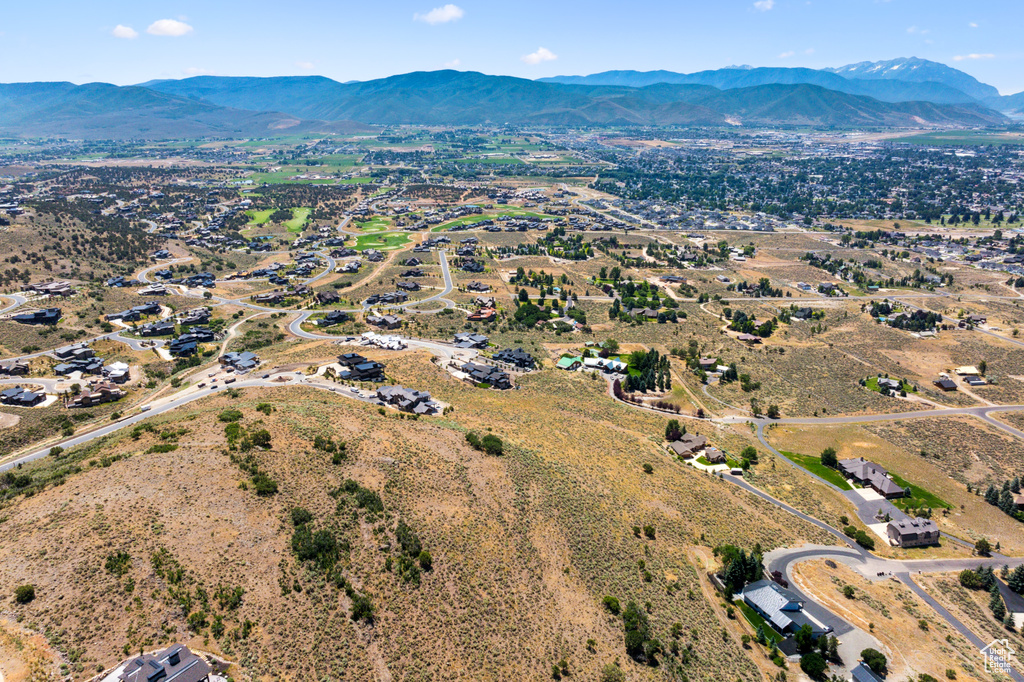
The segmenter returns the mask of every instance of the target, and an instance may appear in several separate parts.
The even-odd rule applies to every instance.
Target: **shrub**
[[[619,666],[611,663],[605,665],[601,672],[600,682],[625,682],[626,678],[624,673]]]
[[[105,563],[105,569],[110,573],[118,577],[120,577],[127,573],[131,565],[131,559],[130,555],[123,551],[118,551],[107,556]]]
[[[424,550],[419,553],[418,559],[421,569],[425,571],[432,571],[432,557],[427,550]]]
[[[849,585],[845,585],[842,591],[844,596],[848,599],[855,599],[855,590],[853,586]]]
[[[654,540],[656,535],[655,527],[650,525],[645,525],[643,529],[645,536],[649,539]]]
[[[488,434],[481,440],[484,451],[488,454],[497,456],[503,454],[503,443],[500,438],[492,434]]]
[[[312,520],[312,514],[307,510],[300,507],[296,507],[291,510],[291,518],[293,525],[297,527],[306,524]]]
[[[652,465],[649,463],[645,463],[644,465],[643,463],[643,468],[644,472],[648,474],[652,474],[654,470]]]
[[[863,530],[857,530],[854,538],[857,543],[869,551],[875,548],[874,540]]]
[[[602,601],[603,605],[608,609],[608,611],[615,615],[619,614],[621,609],[619,602],[615,597],[609,596],[605,596]]]
[[[235,409],[230,409],[222,411],[218,416],[218,419],[222,422],[230,423],[233,422],[238,422],[243,416],[239,410]]]
[[[28,584],[16,587],[14,594],[16,603],[21,604],[26,604],[34,600],[36,595],[34,585]]]
[[[372,623],[374,611],[373,605],[369,598],[364,595],[354,594],[352,597],[352,612],[351,617],[353,621],[357,621],[361,620]]]
[[[277,482],[270,478],[265,474],[261,472],[253,477],[253,483],[256,494],[262,497],[272,496],[278,492],[278,486]]]
[[[414,530],[406,524],[403,520],[399,520],[395,531],[396,537],[404,552],[411,557],[418,557],[422,550],[421,542]]]

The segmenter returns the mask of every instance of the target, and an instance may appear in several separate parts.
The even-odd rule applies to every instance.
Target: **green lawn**
[[[386,219],[381,217],[374,217],[367,221],[354,221],[355,227],[365,232],[377,232],[384,231],[390,228],[391,226],[390,222]]]
[[[379,235],[375,234],[368,234],[357,237],[356,244],[353,248],[358,251],[370,249],[387,250],[395,250],[412,241],[407,234],[401,233]]]
[[[866,389],[876,392],[880,392],[878,384],[878,376],[872,376],[866,380]],[[901,388],[908,393],[916,393],[912,384],[901,381]]]
[[[338,184],[367,184],[373,182],[373,178],[367,177],[356,177],[343,179],[338,180]]]
[[[524,162],[519,159],[510,157],[487,157],[480,159],[471,158],[463,159],[458,159],[456,163],[465,164],[481,164],[504,165],[510,165],[523,164]]]
[[[283,223],[289,232],[301,232],[306,223],[311,212],[311,208],[294,208],[292,210],[293,218]]]
[[[978,131],[944,131],[899,138],[899,142],[931,146],[971,146],[976,145],[1015,146],[1024,145],[1024,136],[1018,133],[989,133]]]
[[[821,464],[820,457],[809,456],[786,451],[780,451],[785,456],[799,466],[836,486],[842,490],[852,490],[853,488],[839,472]]]
[[[893,504],[904,511],[908,508],[918,508],[924,506],[934,509],[941,508],[952,508],[952,506],[934,494],[915,485],[908,482],[904,479],[891,472],[889,472],[894,482],[903,487],[910,490],[912,496],[908,498],[901,498],[892,500]]]
[[[251,218],[249,225],[261,225],[267,223],[270,216],[274,211],[273,209],[257,210],[252,209],[246,212]]]
[[[742,600],[738,600],[732,603],[744,614],[744,616],[751,625],[756,633],[758,626],[762,628],[767,639],[774,639],[777,643],[783,641],[784,637],[774,629],[772,625],[768,622]]]

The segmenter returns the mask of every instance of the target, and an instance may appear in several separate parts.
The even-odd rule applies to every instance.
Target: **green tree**
[[[831,468],[837,468],[838,464],[837,453],[833,447],[828,447],[821,452],[821,464]]]
[[[757,449],[753,446],[746,446],[741,452],[741,457],[746,459],[753,463],[758,463],[758,454]]]
[[[887,667],[887,659],[884,654],[873,648],[866,648],[860,652],[860,657],[873,672],[879,675],[885,675]]]
[[[992,548],[990,542],[985,538],[981,538],[975,542],[975,551],[981,556],[990,556]]]
[[[816,652],[811,651],[801,656],[800,661],[801,670],[808,675],[811,679],[818,680],[823,679],[827,668],[827,664],[824,658]]]
[[[805,623],[799,628],[794,637],[798,652],[805,654],[813,649],[815,642],[810,625]]]

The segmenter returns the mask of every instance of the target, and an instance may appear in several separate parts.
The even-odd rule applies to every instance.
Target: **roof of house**
[[[852,677],[852,682],[884,682],[884,679],[875,674],[865,662],[860,661],[856,667],[851,671]]]
[[[840,470],[858,480],[866,482],[884,495],[905,493],[904,489],[887,476],[888,472],[885,468],[861,457],[841,460],[838,463]]]
[[[581,357],[565,356],[560,358],[556,364],[556,367],[563,369],[570,369],[573,365],[581,363],[582,361]]]
[[[118,679],[124,682],[198,682],[210,674],[211,668],[205,660],[192,652],[185,646],[178,644],[154,654],[145,654],[130,661]]]
[[[901,538],[912,539],[916,539],[923,536],[938,537],[939,531],[936,523],[930,519],[918,518],[910,518],[897,521],[890,521],[886,530],[891,530],[897,533]]]

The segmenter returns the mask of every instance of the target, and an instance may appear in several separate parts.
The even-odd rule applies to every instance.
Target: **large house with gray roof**
[[[795,593],[767,579],[762,579],[746,586],[742,593],[743,601],[771,624],[781,634],[793,634],[805,624],[809,626],[815,638],[831,632],[832,628],[816,620],[803,610],[803,602]]]
[[[905,497],[908,491],[893,481],[886,469],[875,463],[860,457],[859,458],[843,459],[838,462],[838,469],[845,477],[854,481],[859,484],[873,489],[887,499]]]

